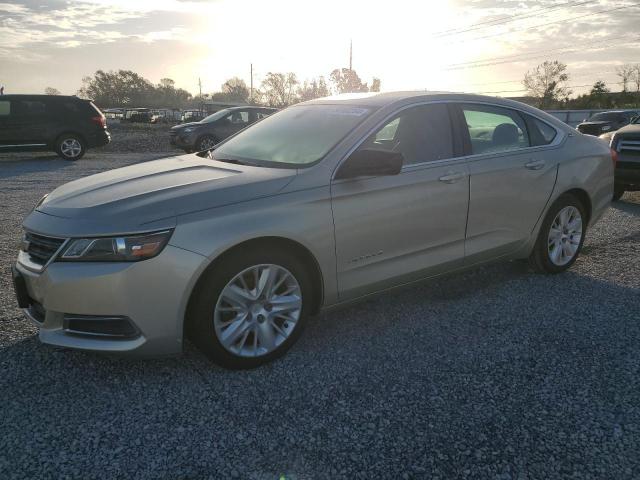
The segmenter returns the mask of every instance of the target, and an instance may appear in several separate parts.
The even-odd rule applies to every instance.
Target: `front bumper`
[[[615,173],[615,182],[616,186],[620,186],[629,190],[638,189],[640,190],[640,159],[637,154],[634,159],[628,159],[619,154],[619,160],[616,166]]]
[[[39,328],[39,338],[43,343],[65,347],[96,351],[150,356],[180,353],[182,349],[183,335],[183,324],[187,301],[196,279],[206,260],[203,256],[173,246],[167,245],[162,253],[155,258],[139,262],[127,263],[53,262],[41,273],[34,272],[19,263],[14,267],[24,280],[29,298],[35,308],[25,308],[24,312]],[[86,316],[123,317],[129,319],[137,330],[136,335],[122,339],[78,334],[65,329],[65,316]]]

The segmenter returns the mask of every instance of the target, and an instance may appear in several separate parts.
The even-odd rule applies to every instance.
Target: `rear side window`
[[[15,113],[18,115],[35,116],[41,115],[45,113],[46,109],[46,105],[44,102],[35,100],[19,100],[14,102]]]
[[[526,115],[527,125],[529,129],[530,141],[532,146],[541,146],[548,145],[553,142],[557,134],[556,130],[548,124],[536,118]]]
[[[430,104],[413,107],[405,110],[385,123],[377,132],[372,135],[361,145],[360,149],[370,149],[394,151],[402,153],[404,158],[404,164],[408,165],[450,158],[454,158],[452,132],[448,109],[446,104]]]
[[[11,111],[11,102],[9,101],[0,101],[0,116],[6,116],[10,115]]]
[[[528,132],[524,120],[518,112],[505,108],[483,105],[463,105],[463,111],[471,142],[472,154],[496,153],[516,150],[529,147],[530,145]]]

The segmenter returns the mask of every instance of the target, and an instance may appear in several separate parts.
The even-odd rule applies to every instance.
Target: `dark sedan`
[[[601,112],[593,115],[586,121],[577,126],[577,130],[584,134],[598,136],[605,133],[615,131],[631,123],[633,119],[639,115],[639,112],[635,111],[610,111],[608,112]]]
[[[183,124],[170,128],[170,143],[188,152],[209,150],[218,143],[257,121],[274,113],[277,109],[262,107],[231,107],[217,112],[197,122]]]

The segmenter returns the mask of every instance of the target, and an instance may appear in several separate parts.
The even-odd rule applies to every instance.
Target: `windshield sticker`
[[[361,116],[367,114],[368,110],[364,108],[346,107],[331,107],[327,109],[327,113],[335,115],[357,116]]]

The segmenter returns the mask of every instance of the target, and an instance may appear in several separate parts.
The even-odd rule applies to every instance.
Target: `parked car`
[[[640,114],[636,111],[626,110],[624,111],[613,111],[597,113],[592,116],[585,122],[581,123],[577,126],[577,130],[585,134],[598,136],[607,132],[615,131],[624,126],[630,124],[633,119]]]
[[[147,108],[130,108],[125,110],[124,115],[121,120],[122,122],[139,123],[149,123],[151,118],[151,110]]]
[[[614,132],[602,135],[601,138],[609,142],[611,148],[616,154],[617,159],[615,171],[615,181],[613,199],[615,201],[619,200],[626,191],[640,191],[640,115],[633,120],[632,124],[626,126]]]
[[[209,150],[221,141],[253,123],[274,113],[277,109],[261,107],[246,107],[235,107],[222,110],[210,115],[198,122],[187,123],[172,127],[170,131],[170,143],[188,152]]]
[[[24,221],[25,236],[13,273],[19,305],[38,327],[41,342],[75,348],[146,355],[180,353],[186,335],[214,361],[228,368],[251,368],[279,357],[297,340],[310,314],[400,285],[496,260],[529,259],[535,271],[560,274],[575,262],[588,230],[610,206],[614,169],[610,148],[599,138],[574,134],[575,130],[541,111],[518,102],[474,95],[401,92],[320,99],[289,107],[238,133],[207,153],[142,163],[90,176],[62,185],[40,201]]]
[[[168,109],[157,109],[151,111],[150,123],[156,124],[160,124],[175,123],[179,122],[181,118],[181,114],[180,110]]]
[[[207,113],[201,110],[186,110],[182,112],[180,119],[181,123],[197,122],[201,120],[207,116]]]
[[[50,95],[2,95],[0,99],[0,152],[17,151],[54,151],[62,158],[68,160],[78,160],[91,148],[103,146],[110,142],[110,135],[107,129],[105,116],[101,112],[91,101],[78,98],[74,96]]]

